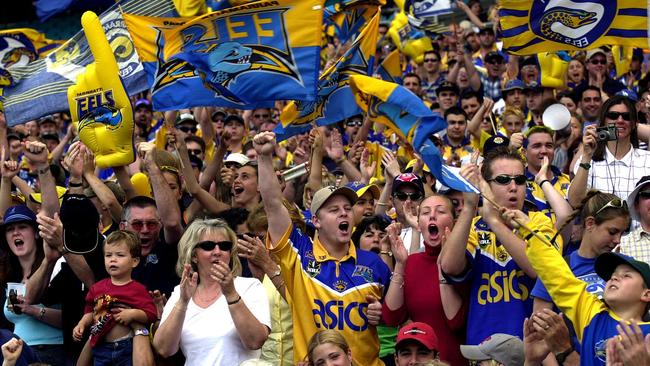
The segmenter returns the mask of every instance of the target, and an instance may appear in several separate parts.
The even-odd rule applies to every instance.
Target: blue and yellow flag
[[[451,168],[444,165],[441,153],[429,137],[443,130],[448,126],[445,120],[437,113],[432,112],[421,99],[407,89],[399,85],[369,77],[353,75],[350,79],[350,85],[354,93],[356,103],[372,118],[377,122],[388,126],[410,143],[436,178],[444,185],[461,191],[472,192],[479,192],[474,187]]]
[[[539,81],[541,86],[546,87],[560,89],[564,89],[566,85],[566,75],[568,71],[568,62],[559,57],[556,53],[547,52],[538,54],[537,58],[540,69]]]
[[[386,4],[386,0],[326,0],[324,6],[324,14],[326,17],[330,17],[337,13],[341,12],[345,9],[353,7],[360,5],[371,5],[382,6]]]
[[[214,92],[213,105],[221,105],[225,100],[228,104],[245,105],[249,103],[293,99],[313,101],[316,96],[323,10],[322,3],[296,0],[280,0],[271,2],[255,2],[207,14],[175,27],[162,30],[164,34],[164,57],[166,64],[186,61],[198,71],[206,87]],[[154,106],[159,107],[154,98]]]
[[[324,24],[332,28],[332,34],[337,36],[341,44],[345,44],[349,40],[353,39],[358,36],[362,28],[372,20],[378,10],[378,6],[368,5],[358,5],[352,7],[346,8],[339,12],[334,14],[329,17],[325,16],[324,19]]]
[[[350,103],[353,97],[349,84],[349,78],[353,75],[368,75],[372,73],[372,69],[376,47],[380,14],[376,6],[375,15],[362,31],[353,44],[337,62],[323,73],[319,79],[318,95],[316,100],[312,102],[298,101],[291,102],[283,111],[280,117],[282,124],[277,126],[275,130],[277,138],[281,141],[295,135],[309,131],[313,125],[323,126],[338,122],[346,118],[357,114],[361,114],[361,110],[354,103]]]
[[[154,104],[157,110],[161,111],[212,105],[215,103],[215,92],[206,86],[196,68],[184,60],[176,60],[165,63],[163,55],[164,39],[162,30],[184,25],[190,19],[176,18],[166,18],[138,16],[130,14],[123,14],[124,19],[133,39],[134,44],[146,73]],[[242,109],[271,108],[274,102],[252,103],[243,104],[239,103],[231,103],[226,100],[220,100],[219,105],[225,107]]]
[[[388,31],[388,34],[393,42],[401,52],[408,56],[417,63],[421,64],[423,61],[424,52],[433,50],[431,39],[421,30],[417,29],[410,24],[406,13],[403,11],[396,15],[392,22]]]
[[[34,29],[26,28],[18,28],[16,29],[9,29],[0,31],[0,86],[7,86],[13,84],[13,79],[11,75],[10,69],[14,67],[24,66],[46,55],[63,43],[63,41],[48,40],[44,34]]]
[[[3,104],[7,120],[10,126],[36,119],[48,114],[68,110],[67,90],[75,81],[77,77],[93,59],[88,43],[83,31],[80,32],[43,58],[34,61],[26,65],[12,68],[11,73],[14,80],[14,86],[4,88]],[[120,73],[129,96],[148,89],[147,79],[141,63],[123,19],[120,7],[116,4],[104,12],[99,17],[110,44],[114,51],[120,69]],[[176,12],[173,3],[169,0],[140,0],[121,3],[121,10],[130,13],[155,16],[175,16]]]
[[[401,55],[399,50],[394,50],[384,58],[384,59],[377,68],[375,74],[379,76],[382,80],[394,83],[401,85],[403,84],[402,74]]]
[[[644,48],[648,48],[648,4],[646,0],[592,0],[588,1],[576,0],[527,1],[515,0],[501,0],[499,14],[504,51],[515,54],[523,55],[564,50],[583,50],[608,45],[623,45]]]

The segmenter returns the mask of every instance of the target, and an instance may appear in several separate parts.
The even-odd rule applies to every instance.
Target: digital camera
[[[597,140],[600,142],[613,141],[617,140],[617,130],[615,125],[608,125],[610,126],[598,127],[596,130],[597,136]]]

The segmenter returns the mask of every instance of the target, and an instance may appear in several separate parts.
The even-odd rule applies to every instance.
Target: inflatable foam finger
[[[131,104],[119,74],[119,68],[98,17],[92,12],[85,12],[82,17],[82,26],[95,61],[86,67],[85,71],[77,77],[76,83],[68,89],[68,99],[72,120],[76,123],[79,136],[83,143],[95,153],[95,162],[98,167],[103,168],[126,165],[132,163],[135,159],[135,150],[133,136],[134,129],[133,114]]]

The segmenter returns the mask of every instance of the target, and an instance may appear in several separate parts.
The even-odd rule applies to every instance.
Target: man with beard
[[[376,254],[355,248],[351,243],[353,223],[352,206],[357,199],[357,193],[346,187],[324,187],[315,193],[311,202],[312,222],[317,230],[317,237],[313,240],[292,224],[288,211],[282,203],[281,187],[277,180],[265,178],[259,186],[268,220],[267,246],[279,261],[283,281],[292,299],[291,305],[294,322],[294,360],[306,359],[308,339],[319,329],[337,329],[355,351],[352,355],[354,364],[373,366],[384,364],[379,359],[379,341],[376,330],[381,314],[381,304],[376,300],[382,298],[390,280],[390,271]],[[274,175],[273,158],[276,142],[274,133],[264,132],[255,136],[253,142],[258,155],[259,177],[270,177]]]

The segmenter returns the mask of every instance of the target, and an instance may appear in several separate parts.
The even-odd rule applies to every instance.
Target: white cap
[[[228,155],[224,161],[224,165],[226,163],[233,162],[238,164],[242,166],[250,162],[250,160],[247,156],[240,153],[232,153]]]

